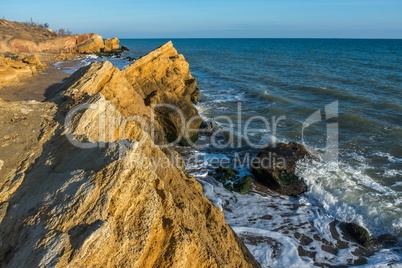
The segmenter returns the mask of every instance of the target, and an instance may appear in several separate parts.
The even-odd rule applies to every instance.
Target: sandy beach
[[[22,79],[18,82],[0,88],[0,98],[6,101],[24,101],[31,100],[42,101],[57,88],[60,83],[71,75],[71,73],[79,67],[80,63],[79,59],[73,59],[59,62],[48,62],[44,72],[34,76]]]

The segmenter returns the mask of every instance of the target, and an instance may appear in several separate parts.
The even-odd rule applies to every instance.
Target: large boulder
[[[283,143],[279,143],[274,146],[270,146],[258,153],[257,157],[253,159],[251,167],[256,179],[257,180],[272,190],[284,195],[293,196],[303,193],[307,191],[307,186],[303,179],[297,176],[295,173],[297,162],[304,159],[311,158],[312,156],[308,149],[304,146],[295,142],[291,142],[287,144]]]
[[[80,53],[85,53],[87,54],[100,52],[104,47],[104,45],[103,40],[101,36],[96,34],[91,34],[88,36],[84,36],[88,38],[83,38],[83,40],[79,38],[77,38],[76,52]]]
[[[31,59],[29,61],[33,63],[31,64],[26,61],[21,61],[17,59],[13,59],[0,55],[0,88],[3,86],[13,82],[19,81],[19,79],[29,77],[38,72],[36,71],[44,66],[40,63],[39,59],[35,60]]]
[[[120,49],[119,42],[121,41],[118,38],[114,37],[115,38],[107,39],[104,42],[104,47],[103,51],[106,52],[111,52],[116,51]]]
[[[368,231],[363,227],[355,223],[339,222],[339,227],[342,232],[346,237],[348,239],[356,242],[360,245],[368,249],[374,246],[375,245],[375,241],[374,240]]]

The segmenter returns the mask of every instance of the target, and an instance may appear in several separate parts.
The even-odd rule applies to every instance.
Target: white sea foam
[[[355,243],[345,240],[341,237],[336,239],[332,236],[331,225],[335,219],[348,222],[352,221],[374,231],[374,235],[388,232],[395,233],[402,229],[402,221],[394,217],[402,212],[395,210],[395,206],[401,205],[401,199],[395,199],[395,191],[374,181],[368,176],[345,165],[338,166],[329,164],[315,163],[306,170],[300,171],[306,179],[310,189],[308,193],[297,198],[287,197],[272,193],[264,193],[254,190],[247,194],[242,195],[228,191],[219,183],[212,179],[208,174],[210,159],[229,157],[230,155],[213,153],[209,154],[189,149],[188,153],[199,158],[195,165],[190,164],[187,168],[203,186],[205,195],[219,208],[224,212],[226,221],[243,240],[251,252],[264,267],[314,267],[314,263],[330,265],[344,265],[355,262],[360,258],[352,253],[359,247]],[[399,260],[400,255],[391,250],[381,250],[372,258],[368,259],[369,264],[377,265]],[[299,256],[299,249],[312,253],[316,257]],[[301,244],[299,239],[302,233],[312,242]],[[249,170],[245,168],[240,170],[239,176],[249,174]],[[338,248],[338,240],[349,245],[345,248]],[[327,252],[328,248],[332,248],[333,253]],[[368,188],[373,192],[367,193]],[[341,231],[336,227],[337,233]],[[386,198],[381,201],[381,196]],[[376,207],[377,203],[381,206]]]
[[[90,55],[86,55],[85,58],[88,59],[95,59],[99,58],[99,56],[92,54],[88,54]]]
[[[357,222],[365,226],[379,234],[384,233],[389,233],[398,234],[400,230],[399,216],[402,210],[397,199],[402,195],[389,187],[381,184],[359,170],[357,170],[343,163],[337,164],[314,162],[310,166],[299,169],[299,173],[306,181],[310,189],[307,195],[319,202],[328,213],[340,220]]]
[[[395,177],[399,175],[402,175],[402,170],[393,170],[395,169],[387,170],[389,169],[385,170],[383,175],[388,178]],[[392,185],[392,187],[396,186],[394,185],[396,184]],[[402,182],[398,182],[398,183],[402,183]]]
[[[390,163],[402,163],[402,158],[399,158],[394,156],[389,153],[379,152],[379,151],[372,154],[373,155],[382,157],[387,158]]]
[[[309,267],[313,266],[313,262],[310,260],[304,260],[299,256],[297,248],[298,244],[287,236],[280,233],[257,228],[237,226],[232,226],[233,230],[241,237],[243,237],[247,242],[247,239],[261,239],[261,237],[269,238],[275,241],[279,246],[272,248],[266,241],[262,240],[262,243],[251,244],[246,242],[246,245],[258,262],[264,267],[285,267],[283,268],[293,267],[297,268],[302,267]]]
[[[208,196],[210,201],[217,207],[222,210],[223,210],[222,205],[222,199],[218,198],[215,194],[214,196],[214,188],[215,186],[205,181],[200,180],[199,182],[202,184],[204,192],[205,195]]]

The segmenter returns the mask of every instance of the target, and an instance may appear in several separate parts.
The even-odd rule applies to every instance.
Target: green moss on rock
[[[232,169],[229,167],[221,166],[217,168],[212,172],[208,174],[212,176],[216,179],[216,180],[222,183],[235,179],[237,176],[237,172]]]
[[[344,234],[356,241],[359,244],[366,248],[370,248],[373,244],[373,240],[369,232],[364,228],[354,223],[344,223],[344,222],[340,224],[340,227]]]
[[[277,181],[279,185],[290,185],[292,184],[300,181],[300,178],[293,173],[290,174],[285,172],[280,175],[280,176],[272,178]]]
[[[236,182],[234,186],[234,191],[239,192],[237,193],[243,194],[247,193],[251,190],[250,189],[252,182],[252,176],[248,175],[246,176],[245,176]]]
[[[194,133],[188,138],[184,138],[184,137],[179,141],[179,145],[182,146],[190,146],[190,145],[195,143],[198,139],[198,133]]]
[[[229,191],[234,191],[234,186],[233,182],[230,181],[223,184],[223,185],[225,188],[226,189]]]

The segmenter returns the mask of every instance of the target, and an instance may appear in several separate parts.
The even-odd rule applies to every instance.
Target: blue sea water
[[[284,267],[301,267],[351,265],[369,267],[383,267],[391,263],[396,268],[401,261],[402,219],[402,40],[322,39],[178,39],[172,40],[176,49],[185,56],[201,90],[201,97],[197,107],[204,119],[214,119],[219,126],[237,136],[246,136],[255,145],[264,145],[278,141],[293,141],[302,142],[321,153],[327,149],[327,139],[336,129],[338,144],[337,159],[315,162],[306,167],[300,167],[299,173],[307,182],[310,191],[298,198],[289,198],[255,189],[249,195],[239,195],[227,191],[207,175],[213,158],[233,158],[237,154],[255,153],[259,150],[244,145],[221,149],[212,146],[202,149],[182,148],[182,152],[194,156],[186,168],[203,184],[206,195],[223,210],[227,221],[244,241],[263,266]],[[333,220],[354,222],[366,227],[374,237],[390,234],[398,239],[397,245],[379,247],[374,251],[365,251],[353,243],[333,235]],[[122,39],[121,44],[131,49],[120,57],[110,59],[117,66],[122,69],[131,62],[124,57],[140,57],[168,41],[163,39]],[[244,133],[244,124],[254,116],[267,118],[270,128],[261,120],[251,120],[249,127],[256,131]],[[301,234],[311,238],[312,242],[306,244],[300,240]],[[318,114],[310,125],[306,125],[307,119],[319,110]],[[201,142],[209,143],[208,137],[201,137]],[[250,171],[244,167],[241,172],[246,174]],[[232,120],[233,126],[222,117]],[[278,122],[274,131],[272,122]]]

